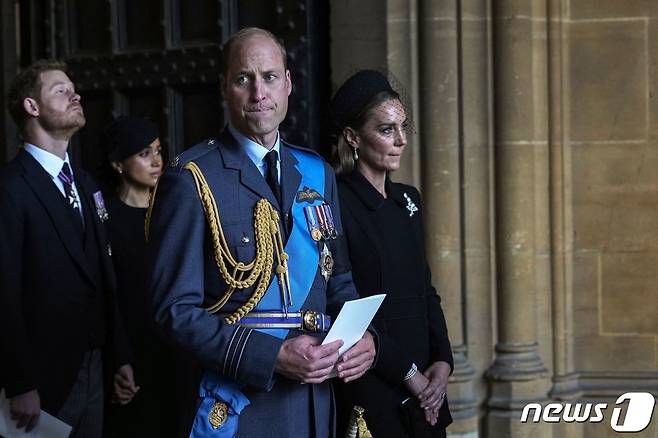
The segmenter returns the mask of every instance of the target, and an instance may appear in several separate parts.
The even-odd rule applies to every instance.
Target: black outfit
[[[173,394],[175,376],[172,356],[169,350],[154,334],[150,318],[145,254],[146,248],[144,225],[147,209],[130,207],[114,196],[107,201],[109,216],[109,231],[112,248],[112,257],[117,277],[117,302],[135,358],[133,365],[135,382],[140,389],[131,402],[124,406],[106,404],[104,436],[108,438],[140,437],[151,436],[163,437],[174,436],[176,415]],[[111,375],[107,382],[111,385]]]
[[[106,233],[92,197],[98,189],[89,176],[79,168],[74,167],[75,183],[81,200],[84,222],[60,192],[47,172],[27,151],[21,149],[16,157],[0,170],[0,355],[3,365],[0,376],[0,386],[4,387],[9,398],[34,389],[38,390],[42,409],[56,416],[67,399],[81,369],[83,358],[96,349],[103,349],[106,369],[113,370],[131,360],[114,298],[116,283],[108,251]]]
[[[338,184],[344,230],[349,249],[353,278],[361,296],[383,293],[388,294],[373,321],[379,335],[378,359],[375,367],[361,378],[347,384],[337,383],[340,416],[338,437],[344,432],[350,411],[355,404],[365,408],[365,419],[374,437],[441,437],[452,420],[446,400],[440,410],[438,424],[433,428],[427,423],[415,397],[406,389],[402,379],[415,362],[420,372],[436,361],[444,361],[454,366],[440,299],[431,283],[431,275],[426,259],[419,193],[414,187],[386,181],[386,199],[356,169],[352,174],[340,179]],[[410,215],[406,195],[419,210]],[[411,399],[402,405],[406,398]]]

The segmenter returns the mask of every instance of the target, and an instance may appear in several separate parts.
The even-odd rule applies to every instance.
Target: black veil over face
[[[413,130],[411,106],[407,94],[395,76],[390,73],[372,69],[364,69],[352,74],[336,91],[330,105],[330,112],[332,128],[332,134],[335,140],[340,136],[344,128],[351,127],[357,130],[364,123],[369,111],[382,102],[391,99],[399,100],[405,112],[408,123],[409,129]]]
[[[337,175],[343,175],[351,173],[355,169],[358,158],[358,149],[347,137],[348,127],[357,132],[372,118],[380,119],[376,111],[386,111],[390,119],[391,105],[381,105],[388,101],[394,100],[400,103],[394,107],[405,113],[392,119],[403,121],[397,129],[402,129],[404,137],[414,132],[410,101],[399,81],[391,74],[369,69],[358,71],[350,76],[337,90],[331,102],[330,110],[332,133],[332,162]]]

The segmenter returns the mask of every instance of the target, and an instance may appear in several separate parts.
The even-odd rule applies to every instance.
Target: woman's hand
[[[114,393],[111,401],[120,405],[125,405],[129,403],[137,392],[139,391],[140,387],[135,384],[133,369],[130,364],[125,364],[118,369],[114,376]]]
[[[426,387],[417,396],[420,402],[421,408],[425,409],[426,419],[431,425],[435,425],[438,418],[438,412],[445,400],[448,380],[450,372],[450,364],[440,361],[432,364],[423,374],[429,381]]]
[[[426,376],[419,372],[417,372],[414,376],[404,381],[405,384],[410,393],[417,397],[421,394],[424,389],[428,386],[429,380]]]
[[[430,381],[423,373],[417,372],[413,377],[409,379],[404,382],[408,390],[416,397],[420,400],[420,396],[423,392],[429,385]],[[428,423],[432,425],[436,424],[438,417],[438,409],[424,409],[425,418]]]

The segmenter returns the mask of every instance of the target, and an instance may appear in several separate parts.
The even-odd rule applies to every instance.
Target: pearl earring
[[[353,157],[354,161],[358,161],[359,158],[358,153],[358,148],[354,147],[353,147]]]

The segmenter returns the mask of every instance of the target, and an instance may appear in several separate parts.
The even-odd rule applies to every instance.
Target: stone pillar
[[[362,68],[381,68],[385,66],[387,54],[387,47],[383,42],[387,40],[385,19],[386,15],[386,3],[379,0],[364,0],[360,1],[344,0],[331,0],[330,6],[331,46],[331,62],[333,91],[339,86],[353,73]]]
[[[413,185],[420,188],[421,182],[421,173],[420,168],[421,154],[419,138],[420,125],[419,118],[418,76],[417,17],[417,0],[386,0],[386,43],[387,47],[386,70],[392,73],[400,83],[402,96],[415,128],[413,132],[408,135],[406,147],[400,169],[393,174],[391,179]]]
[[[568,57],[564,56],[567,37],[565,7],[562,0],[548,0],[548,36],[550,123],[549,131],[550,147],[551,187],[552,257],[553,323],[553,387],[551,391],[551,398],[561,400],[569,400],[577,398],[580,391],[573,361],[573,342],[571,338],[573,331],[573,304],[572,300],[573,286],[572,275],[574,261],[573,252],[573,219],[571,187],[571,155],[565,137],[569,124],[565,111],[564,93],[567,79],[563,72],[567,69]]]
[[[524,437],[532,435],[539,437],[551,436],[549,427],[544,424],[520,424],[519,419],[522,407],[530,401],[541,402],[547,399],[546,371],[539,356],[538,339],[539,293],[551,288],[545,283],[543,264],[549,231],[545,225],[548,214],[548,192],[546,180],[548,173],[547,144],[548,140],[546,7],[545,1],[512,0],[503,2],[492,2],[493,34],[493,61],[495,140],[497,273],[498,277],[497,303],[498,337],[495,362],[488,372],[491,382],[488,425],[489,436]]]
[[[476,402],[479,407],[487,400],[487,381],[481,377],[493,361],[493,347],[496,338],[493,328],[493,300],[494,280],[492,265],[494,258],[492,241],[493,237],[492,171],[491,88],[491,73],[490,26],[488,0],[461,2],[460,39],[462,119],[463,133],[463,170],[464,286],[465,295],[463,316],[469,360],[476,371],[473,384]],[[454,429],[471,432],[468,437],[477,436],[478,427],[472,421]],[[453,432],[453,426],[448,431]],[[482,431],[481,436],[487,435]]]
[[[452,414],[456,421],[450,429],[451,434],[460,435],[477,431],[477,412],[473,389],[474,371],[468,360],[464,332],[463,309],[464,293],[462,203],[462,194],[460,101],[458,1],[437,2],[428,0],[420,0],[419,5],[419,53],[420,137],[422,148],[422,179],[428,259],[433,276],[433,282],[442,298],[455,360],[455,366],[448,391]]]

